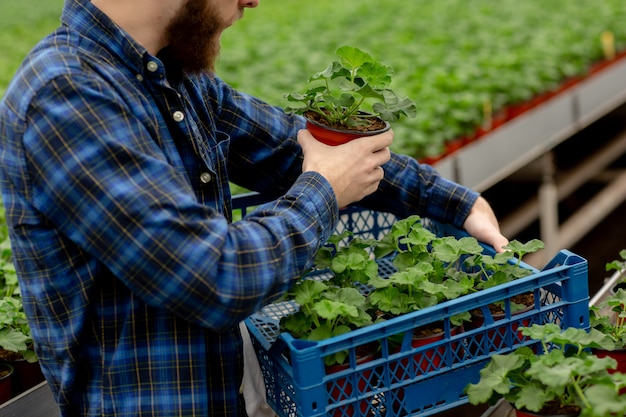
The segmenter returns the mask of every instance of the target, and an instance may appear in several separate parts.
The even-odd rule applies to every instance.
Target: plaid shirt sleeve
[[[323,178],[315,174],[302,175],[284,197],[261,209],[244,221],[231,224],[214,210],[200,203],[185,177],[180,175],[140,121],[103,84],[79,74],[58,77],[43,87],[31,103],[28,117],[32,122],[24,134],[24,150],[31,180],[33,203],[36,209],[53,222],[58,230],[105,265],[135,293],[151,305],[173,311],[186,319],[216,330],[231,327],[257,309],[267,297],[287,288],[289,280],[296,278],[309,266],[315,252],[329,234],[335,222],[332,191]]]
[[[385,171],[385,178],[381,183],[377,192],[368,197],[362,202],[363,206],[373,209],[391,212],[402,218],[415,214],[434,219],[461,228],[479,194],[468,188],[442,177],[433,167],[425,164],[419,164],[416,160],[405,155],[392,154],[391,160],[383,167]]]

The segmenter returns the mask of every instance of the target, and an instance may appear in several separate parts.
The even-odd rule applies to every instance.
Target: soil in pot
[[[390,129],[390,124],[378,118],[365,118],[366,124],[353,127],[351,130],[347,130],[342,126],[329,126],[318,113],[312,112],[308,112],[304,115],[307,120],[307,128],[317,140],[328,145],[333,146],[343,144],[360,137],[371,136],[382,133]]]
[[[580,413],[580,409],[575,406],[565,406],[556,402],[549,402],[538,413],[515,409],[516,416],[519,417],[577,417]]]

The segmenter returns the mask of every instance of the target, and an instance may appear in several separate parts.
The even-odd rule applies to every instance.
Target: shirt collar
[[[86,37],[100,45],[110,53],[114,55],[129,67],[133,73],[145,75],[150,61],[160,63],[159,59],[151,55],[144,47],[134,40],[131,36],[88,0],[66,0],[61,17],[61,23],[71,29],[77,30]],[[164,70],[163,65],[159,65],[160,71]]]

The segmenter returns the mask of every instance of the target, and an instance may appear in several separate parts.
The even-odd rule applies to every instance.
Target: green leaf
[[[309,78],[309,82],[311,82],[319,80],[330,79],[345,72],[342,64],[338,61],[334,61],[330,64],[322,71],[314,74]],[[308,90],[309,92],[313,91],[314,92],[322,92],[326,91],[326,87],[316,87],[316,88]]]
[[[433,253],[442,261],[450,263],[455,262],[459,259],[461,255],[476,255],[482,253],[483,248],[474,237],[463,237],[459,239],[449,236],[446,237],[440,238],[433,242]]]
[[[625,409],[626,401],[623,397],[619,397],[614,387],[603,385],[593,385],[585,390],[585,396],[589,401],[590,407],[582,409],[581,416],[597,417],[598,416],[614,416],[623,415]]]
[[[412,287],[416,286],[418,282],[421,282],[427,280],[428,274],[433,271],[432,265],[422,262],[417,264],[406,269],[402,271],[397,272],[391,275],[388,280],[395,284],[407,286]]]
[[[308,332],[315,326],[314,317],[309,314],[307,314],[302,311],[299,311],[283,317],[282,317],[280,321],[280,326],[282,330],[291,333],[293,337],[297,338],[301,338],[307,336]]]
[[[472,318],[471,314],[468,312],[464,312],[452,316],[450,317],[450,321],[453,326],[460,326],[465,322],[469,322],[473,319]]]
[[[340,316],[353,317],[358,317],[358,311],[356,307],[340,302],[325,299],[315,303],[313,307],[319,316],[325,319],[329,320],[333,320]]]
[[[555,396],[551,391],[547,391],[542,385],[536,382],[532,382],[521,388],[514,403],[516,408],[521,409],[525,408],[531,411],[536,412],[540,411],[546,402],[553,400]]]
[[[356,69],[368,62],[373,62],[374,60],[371,55],[364,51],[356,47],[350,46],[343,46],[337,49],[336,54],[341,58],[341,64],[345,67],[349,69]]]
[[[469,402],[475,405],[478,404],[488,402],[494,395],[498,394],[502,395],[510,392],[512,385],[508,377],[509,373],[523,366],[525,362],[524,358],[520,355],[512,354],[507,355],[493,354],[490,361],[480,372],[480,379],[478,383],[474,384],[469,384],[466,388]]]
[[[399,239],[400,244],[408,245],[410,247],[417,247],[417,249],[421,251],[425,251],[427,246],[436,239],[436,236],[430,231],[422,227],[421,228],[421,223],[415,223],[409,231],[404,236]]]
[[[295,296],[295,300],[298,304],[303,305],[308,305],[313,303],[319,299],[319,295],[325,291],[329,287],[322,282],[315,280],[307,279],[302,281],[294,288]]]
[[[622,260],[615,260],[606,264],[606,269],[607,271],[614,270],[621,271],[626,270],[626,249],[624,249],[619,252],[619,254]]]
[[[330,300],[339,302],[353,306],[363,306],[366,302],[366,298],[358,289],[350,287],[341,288],[336,291],[331,293],[326,296]]]
[[[416,310],[416,308],[413,302],[406,293],[401,293],[396,287],[387,287],[389,288],[380,289],[373,292],[369,295],[369,301],[381,311],[389,313],[393,315],[397,315]]]
[[[306,339],[313,341],[318,341],[325,340],[329,338],[333,337],[333,332],[330,326],[323,324],[317,328],[313,329],[309,334]]]
[[[0,347],[8,351],[14,352],[18,352],[27,350],[27,343],[30,338],[21,332],[15,329],[8,328],[4,328],[0,330]]]
[[[517,255],[518,259],[522,259],[525,254],[532,253],[544,248],[545,244],[540,240],[536,239],[533,239],[523,244],[516,240],[512,240],[507,245],[502,248],[512,251]]]
[[[558,353],[558,350],[553,350],[547,355],[542,355],[540,360],[535,363],[528,369],[527,374],[554,390],[563,391],[570,380],[576,374],[576,370],[582,365],[582,361],[578,358],[562,358],[557,362],[548,356],[553,353]],[[553,366],[557,363],[560,366]]]

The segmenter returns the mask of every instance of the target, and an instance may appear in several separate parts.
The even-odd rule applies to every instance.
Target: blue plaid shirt
[[[67,0],[59,29],[33,49],[11,84],[0,106],[0,178],[15,263],[27,314],[42,367],[64,416],[245,416],[240,388],[242,372],[241,338],[236,324],[265,304],[280,296],[310,265],[316,251],[334,230],[339,212],[329,183],[317,173],[301,173],[301,152],[294,138],[303,120],[231,88],[215,76],[182,76],[164,56],[152,56],[90,3],[83,0]],[[393,155],[378,193],[363,201],[367,206],[405,216],[414,212],[461,226],[477,194],[441,178],[436,171],[409,158]],[[275,197],[239,221],[232,223],[229,181]]]

